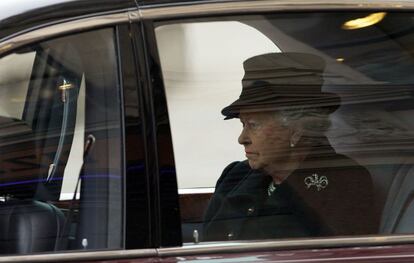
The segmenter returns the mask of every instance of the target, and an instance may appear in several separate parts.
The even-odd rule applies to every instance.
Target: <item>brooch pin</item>
[[[318,174],[315,173],[310,176],[306,177],[304,180],[304,182],[308,190],[311,186],[316,186],[318,192],[319,191],[327,187],[328,185],[328,180],[326,176],[323,176],[319,177]]]

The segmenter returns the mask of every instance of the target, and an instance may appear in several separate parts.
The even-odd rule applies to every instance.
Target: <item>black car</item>
[[[411,118],[414,108],[414,30],[413,1],[286,1],[260,0],[245,1],[89,0],[66,0],[34,1],[0,2],[0,244],[1,262],[32,261],[84,261],[134,259],[138,262],[172,262],[193,260],[205,262],[308,262],[341,260],[356,262],[409,262],[413,260],[413,176],[414,136]]]

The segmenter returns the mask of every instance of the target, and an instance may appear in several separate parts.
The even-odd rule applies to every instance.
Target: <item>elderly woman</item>
[[[324,134],[330,124],[329,115],[339,107],[340,99],[336,94],[321,92],[322,74],[325,66],[323,60],[315,55],[298,53],[271,53],[250,58],[244,62],[245,75],[242,82],[243,88],[239,99],[221,111],[226,119],[239,118],[243,127],[238,141],[244,148],[247,160],[233,163],[226,167],[216,185],[216,189],[205,214],[204,233],[204,240],[251,239],[318,236],[365,234],[376,233],[378,220],[374,210],[371,177],[367,170],[345,156],[335,153]]]

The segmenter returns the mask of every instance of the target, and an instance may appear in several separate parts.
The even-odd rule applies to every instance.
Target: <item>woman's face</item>
[[[290,130],[288,127],[284,127],[282,121],[278,119],[274,112],[261,112],[253,113],[241,112],[239,116],[243,129],[238,139],[239,143],[244,146],[246,156],[248,160],[249,164],[252,169],[262,169],[266,170],[270,166],[281,165],[288,160],[290,151]]]

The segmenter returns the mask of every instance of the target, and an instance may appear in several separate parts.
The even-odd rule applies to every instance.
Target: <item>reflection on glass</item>
[[[411,215],[414,205],[411,201],[414,166],[414,127],[411,120],[414,109],[414,64],[412,44],[414,20],[411,13],[321,12],[311,13],[279,14],[262,16],[242,16],[193,21],[189,20],[160,26],[156,30],[170,117],[178,179],[181,195],[180,200],[184,242],[193,241],[194,229],[200,234],[200,240],[215,240],[317,236],[414,233]],[[259,68],[263,63],[253,58],[267,53],[288,55],[294,53],[306,54],[318,57],[325,66],[311,69],[309,59],[297,57],[294,65],[275,68],[283,61],[280,57],[265,70]],[[241,44],[254,38],[240,29],[227,30],[226,23],[246,25],[251,33],[256,32],[255,44],[246,48]],[[223,42],[232,40],[236,35],[239,55],[236,59]],[[201,28],[220,23],[223,33],[219,36],[209,34]],[[242,108],[227,108],[223,114],[236,120],[223,121],[219,111],[239,98],[234,106],[244,101]],[[350,21],[360,18],[355,25],[362,30],[342,30],[344,21]],[[274,99],[280,96],[272,88],[278,81],[286,99],[282,101]],[[294,152],[297,159],[302,156],[303,160],[295,162],[285,158]],[[253,146],[258,143],[266,154],[259,156]],[[279,195],[282,203],[265,201]],[[326,110],[335,104],[335,97],[341,101],[333,110]],[[307,94],[301,86],[309,86],[315,86]],[[262,48],[270,42],[278,49]],[[250,59],[255,62],[254,67],[246,66]],[[177,28],[185,38],[176,37]],[[224,71],[230,81],[222,81]],[[317,74],[321,77],[318,83],[313,82]],[[279,171],[280,176],[272,176],[272,171]],[[308,66],[309,73],[303,70],[304,65]],[[180,51],[180,59],[174,56]],[[204,70],[194,72],[197,67]]]
[[[385,18],[386,14],[385,12],[377,12],[379,13],[374,13],[362,18],[353,19],[348,21],[343,24],[342,28],[346,30],[351,30],[358,29],[371,26],[377,23],[378,23]]]

